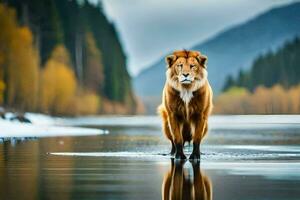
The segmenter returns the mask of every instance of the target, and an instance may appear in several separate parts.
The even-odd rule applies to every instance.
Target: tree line
[[[250,70],[248,71],[240,71],[239,75],[235,78],[231,76],[228,77],[223,90],[223,93],[218,96],[215,101],[215,113],[224,114],[300,114],[300,53],[300,42],[299,38],[296,38],[292,41],[288,42],[280,49],[276,53],[268,52],[267,54],[259,56],[254,62]]]
[[[104,14],[100,2],[96,5],[92,4],[87,1],[63,0],[2,0],[0,4],[0,25],[1,29],[0,36],[0,105],[22,111],[37,111],[60,115],[67,114],[128,113],[136,113],[142,108],[132,91],[130,77],[126,68],[126,56],[121,46],[117,32],[113,24],[108,21]]]
[[[280,85],[275,85],[270,88],[267,88],[263,86],[258,86],[252,93],[245,88],[233,87],[228,90],[217,97],[214,103],[214,113],[219,114],[300,114],[300,85],[290,87],[289,89],[285,89]]]
[[[251,91],[254,91],[256,87],[262,85],[266,87],[271,87],[277,84],[279,84],[286,88],[299,84],[300,80],[300,41],[297,37],[292,41],[288,42],[280,49],[274,53],[270,51],[264,55],[259,56],[253,63],[252,68],[248,71],[243,71],[241,70],[236,78],[229,76],[224,86],[223,91],[225,91],[233,87],[244,87]]]

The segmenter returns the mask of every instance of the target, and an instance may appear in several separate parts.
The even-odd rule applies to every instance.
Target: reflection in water
[[[69,187],[72,183],[72,176],[61,176],[56,170],[54,176],[52,170],[45,170],[50,167],[63,168],[65,174],[71,174],[74,167],[74,159],[50,159],[45,152],[49,149],[53,148],[58,149],[72,149],[74,144],[73,140],[70,136],[69,138],[55,138],[47,139],[47,142],[40,142],[39,140],[25,141],[18,141],[13,145],[8,142],[0,143],[0,199],[8,200],[13,199],[26,199],[30,200],[39,199],[54,199],[58,200],[63,199],[71,199]],[[61,141],[65,141],[63,145],[61,145]],[[55,189],[55,193],[51,189]]]
[[[155,155],[159,152],[163,153],[168,151],[169,144],[161,137],[160,130],[156,131],[140,127],[136,128],[131,126],[127,128],[118,127],[108,128],[111,134],[96,136],[43,138],[32,140],[9,142],[0,142],[0,200],[36,200],[40,199],[55,200],[78,200],[87,199],[91,200],[108,199],[135,200],[178,199],[212,199],[212,189],[214,200],[235,199],[251,200],[256,199],[299,200],[300,192],[299,188],[300,182],[300,150],[298,145],[300,140],[300,128],[288,127],[285,123],[282,129],[252,131],[240,129],[215,132],[210,134],[209,138],[214,137],[228,145],[203,145],[205,154],[201,159],[206,163],[200,168],[199,163],[171,163],[167,156]],[[51,152],[108,153],[128,152],[136,154],[136,157],[115,156],[111,157],[105,156],[53,156]],[[248,123],[247,126],[256,127],[256,124]],[[252,145],[251,142],[265,145]],[[213,180],[213,188],[211,183],[209,179]],[[239,144],[234,146],[232,142]],[[203,172],[207,172],[208,178]],[[275,141],[277,145],[272,145]]]
[[[185,169],[183,167],[185,163],[184,161],[174,162],[174,159],[171,159],[171,168],[165,175],[162,185],[162,199],[165,200],[183,199],[194,200],[212,200],[212,184],[209,178],[201,171],[200,166],[200,162],[192,162],[192,170]]]

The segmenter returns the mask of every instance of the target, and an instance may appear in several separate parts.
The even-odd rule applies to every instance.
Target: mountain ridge
[[[208,56],[208,65],[209,79],[216,94],[219,92],[223,86],[226,75],[234,75],[241,69],[248,69],[251,65],[253,61],[257,56],[265,53],[270,50],[275,50],[282,46],[286,41],[292,39],[300,34],[300,26],[298,25],[300,20],[300,2],[296,2],[284,6],[273,8],[237,25],[227,28],[223,31],[216,34],[202,43],[194,45],[192,49],[200,51]],[[160,96],[161,91],[165,81],[165,74],[164,76],[165,66],[164,59],[162,58],[144,70],[137,76],[134,79],[134,89],[139,96]]]

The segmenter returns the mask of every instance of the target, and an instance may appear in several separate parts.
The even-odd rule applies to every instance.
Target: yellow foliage
[[[73,99],[69,107],[69,111],[65,114],[74,115],[93,115],[98,113],[100,105],[100,97],[96,94],[92,92],[79,92]]]
[[[37,52],[34,48],[32,42],[32,35],[30,31],[27,27],[22,27],[24,28],[19,28],[17,33],[19,36],[12,42],[11,55],[10,65],[9,66],[11,78],[9,83],[7,83],[8,88],[8,103],[12,104],[17,105],[22,108],[31,110],[35,109],[37,100],[38,85],[38,81],[39,61]]]
[[[249,105],[248,104],[245,100],[248,98],[249,98],[249,92],[244,88],[240,88],[234,87],[236,88],[231,88],[228,92],[221,94],[217,99],[214,106],[214,112],[218,113],[235,114],[237,110],[240,114],[242,114],[246,113],[246,110]]]
[[[26,27],[20,27],[17,22],[15,11],[0,3],[0,25],[1,29],[0,34],[0,80],[5,81],[6,89],[6,105],[25,110],[34,110],[36,105],[38,86],[38,71],[39,61],[37,52],[33,45],[32,32]]]
[[[51,114],[66,115],[81,115],[94,114],[98,113],[100,104],[100,97],[93,92],[87,92],[83,90],[78,89],[75,75],[73,71],[68,63],[70,61],[68,52],[63,46],[59,45],[53,51],[49,60],[46,62],[44,70],[42,70],[41,75],[40,100],[40,108],[42,112],[46,112]]]
[[[299,114],[300,112],[300,85],[298,86],[297,86],[290,88],[290,89],[287,94],[288,98],[288,110],[290,114]]]
[[[71,62],[68,50],[62,45],[56,46],[52,52],[43,69],[39,71],[39,55],[37,50],[34,46],[34,38],[29,28],[25,26],[21,27],[17,22],[16,11],[0,3],[0,25],[1,29],[0,34],[0,104],[20,110],[27,111],[35,111],[38,107],[38,111],[61,115],[68,114],[72,115],[77,114],[95,114],[99,111],[105,111],[111,109],[113,113],[129,113],[135,105],[129,107],[124,104],[101,99],[101,107],[100,104],[100,97],[96,94],[103,91],[104,76],[102,58],[101,52],[97,47],[95,39],[91,33],[87,33],[85,40],[86,56],[84,74],[84,78],[82,87],[86,88],[78,91],[76,78],[71,66]],[[105,102],[109,109],[104,108]],[[87,88],[89,92],[85,91]]]
[[[17,22],[15,10],[0,3],[0,25],[1,29],[0,34],[0,104],[18,109],[18,110],[35,111],[37,106],[40,111],[52,114],[94,114],[99,110],[100,98],[95,93],[89,92],[78,92],[76,78],[71,66],[71,62],[68,50],[62,44],[55,47],[49,59],[46,63],[43,70],[39,71],[39,55],[33,44],[33,35],[28,27],[20,27]],[[88,81],[92,84],[98,86],[103,79],[102,71],[101,56],[99,51],[96,46],[93,36],[88,34],[87,41],[89,48],[89,58],[88,63],[90,67],[88,73],[92,78]],[[100,82],[96,82],[99,78]]]
[[[13,37],[12,35],[17,27],[16,18],[16,14],[14,10],[15,9],[11,9],[6,6],[2,4],[0,4],[0,25],[1,29],[0,36],[0,46],[1,46],[0,50],[0,54],[3,55],[5,54],[7,49],[9,46],[9,44]]]
[[[51,59],[52,59],[67,66],[71,66],[70,56],[68,50],[64,47],[66,46],[61,45],[57,45],[53,51],[52,51],[51,55]]]
[[[76,80],[74,73],[69,66],[66,65],[64,61],[69,58],[59,57],[59,58],[54,56],[49,59],[46,63],[45,68],[42,72],[41,78],[40,99],[40,107],[42,111],[54,114],[63,114],[68,111],[68,106],[75,94],[77,85]],[[62,49],[60,47],[54,49],[54,51]]]
[[[4,82],[0,80],[0,106],[3,102],[4,94],[5,86]]]
[[[257,87],[253,93],[251,94],[248,92],[234,93],[230,90],[218,96],[215,102],[215,107],[214,112],[221,114],[288,114],[286,113],[299,114],[300,112],[300,85],[291,88],[286,90],[281,85],[276,85],[271,88],[267,88],[262,86]]]

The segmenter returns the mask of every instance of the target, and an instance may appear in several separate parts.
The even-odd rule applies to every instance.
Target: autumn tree
[[[298,85],[293,87],[288,91],[288,92],[287,96],[289,97],[288,100],[289,101],[288,104],[288,113],[293,114],[299,114],[300,112],[300,85]]]
[[[47,112],[55,114],[64,114],[70,111],[63,106],[70,100],[65,96],[70,96],[71,101],[80,106],[74,106],[80,110],[70,109],[76,113],[85,113],[98,111],[102,112],[101,106],[104,100],[115,107],[114,112],[124,111],[135,114],[137,102],[131,87],[131,79],[126,68],[126,55],[119,39],[118,33],[114,25],[107,19],[100,3],[94,4],[88,1],[48,0],[41,1],[37,0],[4,0],[5,4],[12,8],[1,5],[0,12],[0,83],[3,82],[3,86],[0,92],[3,96],[4,106],[26,111],[31,111],[35,110],[38,92],[39,90],[38,111]],[[63,89],[70,92],[60,93],[59,97],[54,97],[45,89],[52,88],[56,96],[58,89],[51,81],[61,81],[60,77],[66,77],[68,86]],[[94,106],[84,107],[85,102],[89,102]],[[74,84],[75,97],[71,92]],[[56,46],[65,47],[62,51]],[[64,53],[71,54],[67,57]],[[37,68],[40,64],[41,71]],[[57,105],[62,102],[62,106]]]
[[[3,81],[1,79],[0,81],[0,105],[2,105],[3,104],[4,96],[5,85]]]
[[[249,107],[249,103],[245,100],[250,97],[249,96],[250,94],[247,89],[243,88],[234,87],[230,89],[227,92],[220,95],[218,97],[216,100],[214,110],[215,113],[230,114],[235,114],[237,113],[242,114],[246,114]]]
[[[58,45],[53,51],[51,56],[47,62],[46,61],[45,67],[42,71],[41,77],[40,100],[40,107],[43,112],[54,114],[63,114],[68,111],[68,106],[75,94],[77,85],[75,75],[71,68],[69,56],[67,51],[64,46]]]
[[[98,113],[100,108],[100,104],[101,98],[94,92],[90,91],[86,91],[81,89],[82,90],[78,90],[76,94],[73,98],[68,107],[68,109],[65,114],[72,115],[94,115]]]
[[[289,89],[285,89],[280,85],[276,85],[270,88],[262,86],[256,88],[253,93],[248,92],[245,88],[239,88],[235,87],[228,90],[224,93],[218,96],[214,102],[215,106],[214,111],[215,113],[224,114],[300,114],[300,85],[295,86]]]
[[[38,82],[38,71],[39,61],[37,52],[33,45],[33,37],[31,31],[26,27],[20,27],[17,22],[14,10],[5,6],[0,4],[0,25],[1,29],[0,36],[0,80],[5,83],[4,104],[7,106],[16,108],[22,110],[27,110],[31,111],[35,109],[37,100]]]

